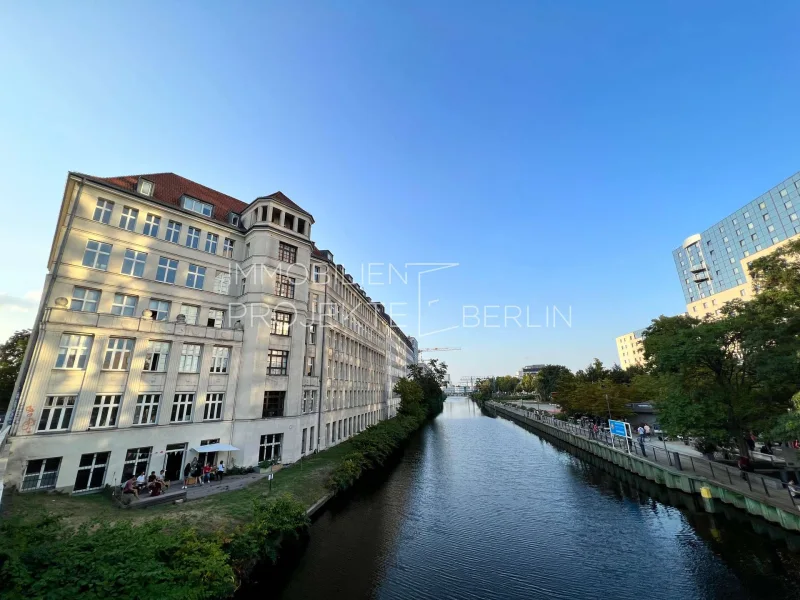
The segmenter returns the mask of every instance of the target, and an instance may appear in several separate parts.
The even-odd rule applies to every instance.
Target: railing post
[[[763,487],[764,487],[767,497],[770,497],[770,495],[764,479],[763,476],[761,478]]]
[[[713,469],[713,465],[711,461],[709,461],[709,466],[711,470],[712,476],[715,480],[716,478],[716,476]]]
[[[728,475],[729,479],[729,483],[732,485],[732,479],[730,474],[730,470],[727,466],[725,469]]]

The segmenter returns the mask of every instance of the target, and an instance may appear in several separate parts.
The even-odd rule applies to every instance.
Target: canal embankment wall
[[[782,485],[775,487],[771,496],[767,485],[764,494],[755,491],[742,489],[743,481],[735,480],[727,469],[723,470],[728,479],[727,483],[701,474],[682,465],[679,457],[662,464],[631,452],[624,447],[616,447],[599,440],[592,439],[566,424],[547,416],[538,416],[534,413],[505,406],[495,402],[487,402],[485,406],[491,412],[527,426],[538,432],[580,449],[638,475],[668,488],[702,496],[708,511],[714,512],[714,500],[736,507],[791,531],[800,531],[800,511],[786,491],[781,492]]]

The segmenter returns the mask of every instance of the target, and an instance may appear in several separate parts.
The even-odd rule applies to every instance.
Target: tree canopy
[[[14,387],[27,346],[30,335],[30,330],[21,330],[14,333],[4,344],[0,345],[0,412],[4,411],[8,406],[10,402]]]

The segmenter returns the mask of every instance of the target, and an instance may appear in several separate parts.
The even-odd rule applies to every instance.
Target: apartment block
[[[749,276],[749,262],[774,251],[800,235],[800,218],[797,211],[800,206],[800,173],[796,173],[701,233],[691,235],[672,253],[685,298],[688,314],[697,317],[712,317],[718,314],[722,305],[733,299],[749,299],[754,292]]]
[[[616,343],[619,360],[619,364],[621,368],[626,369],[632,366],[641,366],[645,364],[643,346],[643,334],[646,329],[642,328],[625,334],[616,338]]]
[[[120,483],[133,472],[165,470],[175,480],[190,459],[251,465],[267,459],[289,464],[308,454],[335,444],[396,413],[393,383],[416,358],[415,342],[401,331],[378,303],[374,303],[328,251],[318,249],[311,238],[314,217],[280,192],[243,202],[172,173],[105,178],[69,173],[49,258],[44,290],[30,345],[8,416],[10,426],[0,461],[6,463],[4,481],[22,490],[57,489],[82,494]],[[219,455],[201,454],[193,449],[218,442],[239,448]]]

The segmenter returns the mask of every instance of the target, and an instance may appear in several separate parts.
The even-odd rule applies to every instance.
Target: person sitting
[[[157,479],[161,483],[163,488],[167,488],[168,489],[170,485],[170,482],[166,480],[165,475],[165,470],[162,469]]]
[[[130,478],[125,482],[122,493],[124,495],[129,494],[135,496],[138,500],[139,496],[137,485],[137,477],[136,479],[132,473]]]
[[[138,477],[136,479],[136,483],[137,489],[142,489],[146,487],[147,485],[146,477],[145,475],[145,471],[142,471]]]
[[[789,480],[788,485],[787,483],[787,488],[792,497],[796,497],[794,498],[800,497],[800,489],[796,484],[794,480]]]
[[[210,482],[211,473],[212,469],[210,464],[206,463],[203,468],[203,479],[204,483],[209,484]]]
[[[148,484],[151,484],[156,481],[157,477],[156,472],[154,471],[152,471],[148,478]]]
[[[162,494],[162,485],[159,480],[155,480],[149,485],[150,491],[150,497],[158,496]]]

